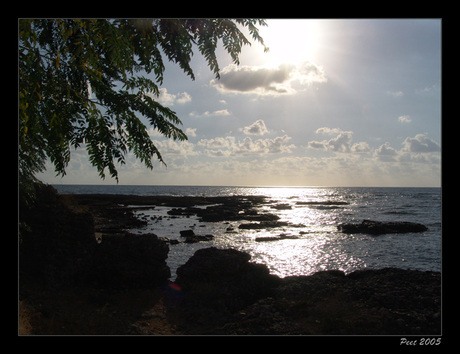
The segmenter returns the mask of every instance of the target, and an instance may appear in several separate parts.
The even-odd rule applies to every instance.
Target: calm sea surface
[[[134,233],[154,233],[161,237],[180,240],[179,230],[194,229],[197,235],[215,235],[214,240],[192,244],[183,243],[171,245],[167,261],[174,280],[177,267],[185,263],[198,249],[207,247],[232,248],[249,252],[254,262],[266,264],[272,273],[283,277],[290,275],[308,275],[320,270],[339,269],[348,273],[358,269],[392,267],[411,269],[441,271],[441,188],[370,188],[320,187],[247,187],[185,186],[135,186],[69,185],[53,185],[61,193],[90,194],[95,193],[106,194],[196,196],[264,195],[270,203],[259,206],[259,211],[277,214],[281,221],[305,225],[301,227],[288,227],[265,230],[242,230],[237,227],[243,222],[200,222],[196,217],[171,219],[167,212],[172,208],[160,207],[136,212],[139,217],[147,217],[149,224],[144,228],[130,230]],[[337,225],[344,222],[360,222],[364,219],[383,221],[406,221],[422,223],[430,229],[424,233],[391,234],[376,236],[361,234],[344,234],[337,231]],[[277,236],[281,234],[299,236],[299,239],[289,239],[267,242],[255,242],[256,237]],[[301,205],[297,202],[343,201],[349,203],[344,205]],[[292,209],[280,210],[272,208],[278,204],[288,204]],[[162,220],[151,220],[152,216],[163,216]]]

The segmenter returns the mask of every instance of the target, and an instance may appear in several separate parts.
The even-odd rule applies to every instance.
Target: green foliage
[[[238,27],[247,27],[253,39],[263,44],[256,25],[266,25],[263,20],[241,19],[184,19],[128,20],[124,19],[106,20],[97,19],[83,20],[77,19],[37,20],[25,19],[19,21],[19,168],[20,180],[34,181],[36,173],[44,170],[47,157],[54,165],[57,175],[64,175],[71,156],[71,148],[86,147],[90,161],[97,169],[101,178],[105,178],[106,168],[112,178],[118,179],[116,164],[124,164],[126,154],[130,151],[149,168],[154,168],[151,160],[155,157],[164,164],[162,156],[149,137],[146,127],[138,117],[142,116],[163,135],[174,140],[186,140],[188,136],[178,127],[182,124],[175,112],[156,101],[160,93],[159,88],[163,81],[164,57],[180,66],[186,74],[195,79],[190,63],[195,47],[204,56],[211,70],[219,79],[219,68],[215,52],[220,39],[234,62],[239,63],[238,56],[243,45],[251,44]],[[154,76],[154,80],[142,76],[143,71]]]

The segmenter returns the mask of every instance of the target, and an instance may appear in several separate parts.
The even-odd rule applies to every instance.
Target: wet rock
[[[347,205],[350,203],[343,201],[313,201],[305,202],[299,201],[301,202],[296,202],[296,205],[329,205],[327,206],[334,205]]]
[[[210,241],[214,239],[214,236],[212,235],[193,235],[195,236],[188,237],[186,238],[185,243],[195,243],[203,241]]]
[[[282,203],[274,205],[271,207],[277,210],[291,210],[292,208],[293,207],[289,204],[285,204]]]
[[[256,223],[244,223],[239,225],[240,230],[241,229],[251,229],[255,230],[260,229],[274,228],[279,227],[285,227],[289,225],[289,223],[287,222],[273,221],[262,221],[264,222]]]
[[[300,236],[291,235],[282,234],[275,236],[257,237],[255,239],[256,242],[260,242],[275,241],[287,239],[298,239],[299,237]]]
[[[202,241],[210,241],[214,239],[214,236],[212,235],[196,235],[193,230],[182,230],[184,231],[180,231],[181,237],[182,237],[186,238],[185,243],[196,243]]]
[[[181,237],[188,238],[186,237],[191,237],[195,236],[195,234],[193,230],[182,230],[184,231],[180,231],[180,232]]]
[[[369,220],[363,220],[361,224],[357,224],[345,223],[338,226],[338,231],[345,233],[365,233],[375,235],[387,234],[392,233],[404,233],[423,232],[429,230],[425,225],[418,223],[400,221],[390,222],[384,222]]]

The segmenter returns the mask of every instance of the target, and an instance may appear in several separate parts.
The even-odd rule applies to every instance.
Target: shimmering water
[[[263,230],[251,230],[237,229],[243,221],[221,222],[200,222],[196,216],[171,218],[167,213],[171,208],[161,207],[136,212],[137,216],[148,220],[148,226],[130,231],[134,233],[154,233],[159,236],[184,241],[180,237],[179,230],[193,229],[197,235],[215,235],[214,240],[200,243],[170,245],[168,261],[174,279],[177,267],[185,263],[198,249],[207,247],[234,248],[250,253],[254,262],[266,264],[272,273],[283,277],[290,275],[307,275],[320,270],[339,269],[348,273],[358,269],[391,267],[441,271],[441,188],[390,188],[272,187],[268,188],[250,187],[156,186],[93,186],[55,185],[60,193],[102,193],[148,195],[203,196],[265,195],[269,203],[258,206],[258,212],[268,212],[278,215],[281,220],[303,227],[286,227]],[[337,225],[343,222],[360,222],[364,219],[383,221],[408,221],[422,223],[430,229],[424,233],[391,234],[376,236],[361,234],[344,234],[337,231]],[[299,238],[265,242],[257,242],[255,238],[277,236],[281,234],[296,236]],[[278,204],[283,204],[285,209],[274,209]]]

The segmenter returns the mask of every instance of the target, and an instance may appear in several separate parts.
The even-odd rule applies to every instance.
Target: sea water
[[[261,230],[246,230],[237,228],[243,221],[217,222],[200,222],[196,216],[171,218],[167,213],[171,208],[157,206],[152,209],[136,211],[138,217],[148,221],[145,227],[129,230],[134,233],[153,233],[158,236],[181,241],[180,231],[191,229],[198,235],[214,235],[214,240],[190,244],[186,243],[171,245],[167,261],[174,280],[176,269],[183,264],[199,249],[207,247],[232,248],[244,251],[251,255],[251,261],[267,265],[271,273],[283,277],[293,275],[308,275],[321,270],[339,269],[347,273],[360,269],[376,269],[386,267],[441,271],[441,188],[392,188],[298,187],[229,187],[207,186],[160,186],[54,185],[60,193],[92,194],[157,195],[186,196],[237,196],[264,195],[267,202],[257,207],[259,213],[271,213],[280,216],[279,221],[288,221],[291,226]],[[344,222],[360,223],[364,219],[383,221],[405,221],[423,223],[429,230],[422,233],[390,234],[376,236],[364,234],[345,234],[337,231],[337,225]],[[255,238],[278,236],[282,234],[297,237],[259,243]],[[273,207],[283,203],[286,208],[278,209]],[[336,204],[323,202],[346,202]]]

